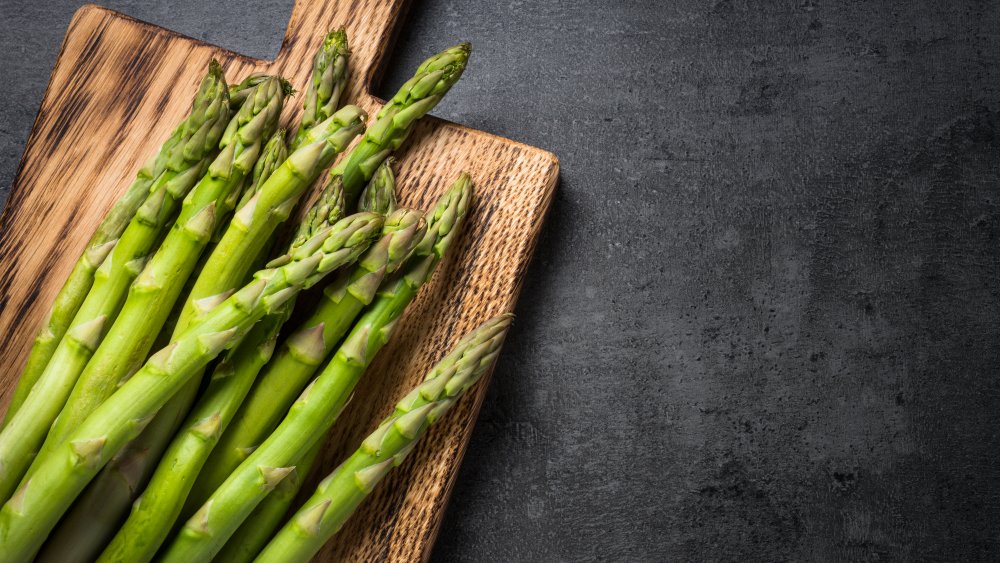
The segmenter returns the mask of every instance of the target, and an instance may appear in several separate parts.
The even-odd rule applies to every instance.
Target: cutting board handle
[[[397,24],[409,4],[409,0],[296,0],[283,43],[275,62],[285,76],[308,76],[314,54],[328,31],[342,26],[346,27],[351,53],[350,65],[353,77],[347,99],[356,99],[359,94],[371,94],[372,85],[393,39]]]

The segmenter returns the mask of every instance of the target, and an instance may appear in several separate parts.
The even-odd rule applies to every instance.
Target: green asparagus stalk
[[[385,215],[397,208],[396,189],[396,180],[392,168],[396,160],[390,156],[379,166],[372,178],[361,194],[358,203],[358,210],[375,212]]]
[[[289,338],[263,372],[243,404],[232,426],[223,435],[198,478],[183,513],[186,517],[194,513],[226,479],[276,428],[291,405],[363,309],[371,303],[382,277],[399,267],[398,261],[390,261],[384,271],[381,262],[365,258],[352,272],[343,274],[325,288],[322,297],[315,310]],[[420,285],[428,279],[460,229],[472,198],[472,185],[468,174],[463,174],[440,198],[427,218],[427,230],[423,239],[407,261],[407,266],[414,271],[410,277],[413,289],[401,288],[404,307],[415,294]]]
[[[326,444],[326,440],[319,440],[287,477],[281,481],[271,493],[260,503],[226,543],[215,559],[229,563],[250,563],[264,547],[273,535],[284,523],[289,510],[308,476],[308,469],[300,469],[313,467],[319,455]]]
[[[73,320],[71,326],[23,405],[0,433],[0,498],[8,499],[28,467],[84,367],[98,346],[122,305],[128,289],[172,221],[176,207],[195,183],[213,157],[229,116],[226,86],[219,63],[213,63],[208,76],[204,79],[193,109],[185,124],[184,131],[167,157],[163,171],[152,184],[151,193],[132,219],[108,257],[96,272],[94,284]]]
[[[510,315],[502,315],[488,321],[461,340],[454,350],[430,371],[425,380],[398,403],[393,413],[361,443],[361,447],[320,483],[315,493],[273,538],[256,560],[262,563],[307,563],[344,524],[365,498],[391,469],[400,465],[429,426],[439,420],[492,365],[499,352],[511,320]]]
[[[135,440],[110,462],[80,496],[50,536],[36,560],[66,563],[93,561],[117,531],[133,502],[155,466],[155,453],[143,440]],[[234,161],[234,171],[225,183],[222,177],[206,176],[189,196],[186,206],[205,200],[208,190],[225,187],[229,192],[219,191],[215,199],[216,218],[230,214],[242,194],[252,193],[286,157],[283,131],[274,132],[264,146],[251,171],[245,168],[252,157],[249,151],[258,151],[265,135],[274,130],[274,124],[280,113],[280,99],[291,91],[286,82],[274,77],[254,75],[254,86],[244,89],[243,104],[233,122],[244,124],[223,139],[223,147],[230,140],[241,145],[233,152],[241,156]],[[167,321],[157,340],[156,350],[167,345],[173,321]],[[261,115],[267,115],[268,120],[260,134],[244,131]],[[217,220],[213,232],[222,233],[228,220]],[[138,309],[148,315],[155,308],[147,306]],[[212,167],[216,169],[227,152],[223,152]],[[178,295],[185,295],[191,286],[183,283],[185,290]],[[179,267],[174,265],[165,270],[176,272]],[[156,330],[156,324],[149,324],[149,330]],[[172,307],[174,315],[180,307]],[[176,305],[176,293],[171,300]],[[145,430],[152,432],[152,425]],[[132,357],[140,357],[137,351]],[[241,189],[237,182],[246,186]]]
[[[395,95],[378,113],[376,122],[368,129],[357,147],[330,172],[332,176],[342,175],[347,205],[351,209],[356,203],[359,195],[383,160],[402,144],[412,129],[414,123],[435,107],[461,76],[466,66],[472,48],[468,43],[463,43],[445,50],[423,62],[418,68],[415,75],[401,87]]]
[[[207,247],[202,252],[195,270],[188,277],[181,295],[185,296],[189,294],[205,263],[231,222],[232,214],[239,204],[245,203],[258,191],[260,186],[287,157],[286,129],[278,129],[269,139],[255,165],[252,176],[246,180],[246,186],[241,190],[234,190],[228,198],[217,209],[217,221],[216,228]],[[153,348],[157,350],[169,344],[181,312],[186,301],[176,303],[162,329]]]
[[[221,434],[225,430],[260,370],[270,359],[279,330],[292,311],[294,300],[290,299],[278,312],[267,317],[253,329],[240,345],[215,369],[206,390],[184,423],[185,430],[178,434],[170,444],[145,490],[126,521],[101,556],[101,561],[149,561],[167,536],[179,514],[192,483]],[[327,229],[343,216],[343,196],[339,188],[323,193],[310,210],[289,250],[294,252],[323,229]]]
[[[262,501],[227,543],[220,555],[220,560],[231,562],[250,560],[278,527],[297,493],[305,476],[311,471],[316,455],[306,455],[297,465],[292,477],[281,482],[279,495],[273,492]],[[420,279],[428,280],[437,263],[445,254],[461,225],[471,198],[471,184],[467,175],[463,175],[440,199],[428,219],[428,229],[425,238],[414,252],[409,264],[414,271],[411,278],[416,286]],[[260,409],[266,411],[269,406],[259,398],[258,403]],[[404,290],[397,297],[402,300],[411,299]],[[278,386],[273,385],[274,392],[279,393]]]
[[[318,234],[292,254],[272,262],[269,269],[258,272],[253,281],[218,305],[218,298],[202,301],[202,305],[212,310],[170,345],[157,353],[131,378],[80,425],[65,441],[42,460],[34,474],[19,487],[16,493],[0,510],[0,543],[5,561],[25,561],[32,557],[64,511],[89,481],[127,442],[133,438],[175,392],[225,349],[234,345],[264,316],[274,313],[301,290],[317,283],[331,270],[356,260],[370,244],[381,227],[382,218],[374,214],[362,213],[347,218]]]
[[[264,258],[271,247],[274,231],[289,215],[303,193],[328,164],[363,128],[364,112],[353,106],[347,106],[328,119],[310,130],[307,136],[309,143],[293,153],[272,173],[255,194],[240,207],[223,236],[204,265],[185,302],[174,330],[175,338],[197,318],[197,301],[238,287],[257,264]],[[135,447],[147,451],[145,463],[155,463],[186,415],[197,394],[200,378],[194,378],[171,399],[138,439]]]
[[[148,195],[154,179],[164,170],[167,156],[178,141],[186,124],[182,122],[160,148],[159,153],[150,159],[138,172],[132,184],[104,218],[75,265],[63,287],[57,295],[47,319],[36,337],[24,369],[16,385],[3,424],[10,420],[27,398],[30,391],[41,375],[91,288],[93,284],[96,271],[112,249]]]
[[[49,433],[42,450],[43,454],[56,446],[110,395],[122,381],[142,365],[185,284],[217,226],[218,210],[243,186],[245,178],[252,172],[265,141],[276,130],[285,94],[291,88],[279,77],[266,77],[246,91],[245,101],[230,122],[220,142],[221,151],[204,176],[185,199],[179,216],[163,242],[129,290],[128,297],[111,328],[79,377],[73,390]]]
[[[196,312],[194,303],[198,300],[238,286],[243,282],[249,273],[251,265],[271,238],[279,225],[286,220],[304,192],[320,173],[364,128],[365,113],[357,106],[345,106],[328,119],[308,131],[303,145],[291,154],[250,199],[238,211],[201,272],[178,322],[176,331],[184,331]]]
[[[267,255],[273,241],[267,236],[287,217],[298,198],[338,151],[343,149],[360,128],[364,113],[349,107],[309,131],[307,139],[312,145],[294,153],[275,169],[265,163],[258,172],[268,170],[268,174],[260,174],[237,207],[245,214],[241,221],[239,214],[219,240],[229,243],[228,264],[218,260],[218,244],[201,267],[194,285],[186,292],[188,297],[173,323],[175,336],[197,319],[198,311],[190,307],[197,292],[204,293],[215,290],[220,294],[237,286],[249,271]],[[166,404],[144,430],[107,469],[97,481],[111,481],[109,486],[135,483],[140,487],[150,479],[158,461],[182,423],[197,395],[201,376],[191,378]],[[110,521],[120,521],[130,503],[103,503],[102,510]],[[289,200],[261,217],[256,202],[262,197],[271,202],[278,201],[283,193],[289,196]],[[119,492],[114,498],[135,497],[138,488],[133,486]],[[126,469],[130,474],[132,482],[114,477]],[[215,267],[216,277],[205,273],[211,267]],[[272,176],[281,179],[278,183],[272,182]]]
[[[252,174],[247,180],[247,185],[241,190],[232,192],[233,197],[227,200],[223,209],[226,220],[220,223],[212,238],[212,244],[218,244],[228,227],[232,212],[250,200],[259,190],[261,186],[271,175],[288,157],[288,147],[286,141],[287,133],[286,129],[279,129],[270,136],[254,166]]]
[[[196,300],[237,287],[255,263],[265,256],[271,246],[274,231],[287,217],[306,189],[328,164],[363,128],[364,112],[353,106],[348,106],[308,131],[306,138],[308,144],[293,152],[246,201],[242,202],[234,219],[202,269],[177,320],[175,335],[193,322],[198,311],[190,305]],[[151,473],[155,464],[177,430],[195,399],[200,386],[200,378],[192,378],[163,408],[130,448],[142,454],[139,471],[144,479]],[[323,193],[333,193],[331,186]],[[306,226],[315,221],[306,221]]]
[[[266,367],[235,418],[232,429],[227,430],[197,479],[183,514],[189,517],[247,456],[278,425],[290,406],[308,383],[333,347],[349,329],[355,318],[374,297],[386,274],[395,271],[423,237],[424,229],[421,213],[401,208],[387,218],[383,238],[370,249],[353,270],[340,275],[338,281],[326,288],[325,297],[314,313],[283,344],[279,353]]]
[[[329,33],[314,57],[312,75],[304,99],[304,109],[299,128],[292,145],[294,149],[300,145],[308,130],[334,113],[339,106],[340,100],[347,84],[349,51],[346,31],[341,28]]]
[[[280,481],[296,468],[304,474],[301,463],[306,454],[333,424],[367,367],[391,336],[392,329],[421,286],[427,281],[457,232],[456,227],[464,217],[471,195],[471,180],[464,173],[441,199],[428,220],[427,232],[401,270],[378,291],[378,296],[361,316],[326,367],[293,404],[282,422],[229,476],[187,522],[163,554],[163,561],[170,562],[211,560],[229,538]]]

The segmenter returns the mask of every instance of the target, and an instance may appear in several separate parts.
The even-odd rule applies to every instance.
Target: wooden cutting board
[[[254,70],[281,74],[303,91],[310,72],[312,55],[329,29],[346,25],[352,49],[352,78],[347,100],[374,114],[383,102],[370,94],[371,86],[406,6],[406,0],[297,0],[281,50],[275,62],[248,58],[96,6],[84,6],[73,16],[0,221],[0,383],[5,405],[34,337],[53,299],[95,227],[132,178],[135,170],[161,143],[186,110],[211,58],[221,61],[232,84]],[[493,315],[513,310],[558,178],[558,162],[551,153],[434,118],[424,119],[398,154],[401,205],[425,209],[465,169],[475,181],[476,201],[463,237],[403,319],[393,341],[382,351],[332,435],[319,476],[337,465],[462,334]],[[317,559],[325,561],[409,561],[428,558],[488,383],[487,378],[426,436],[408,460],[384,482]],[[286,105],[286,123],[296,123],[302,100],[297,96]],[[478,72],[475,52],[467,72]]]

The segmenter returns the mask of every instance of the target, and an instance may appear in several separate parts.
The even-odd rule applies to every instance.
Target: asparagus
[[[185,516],[192,514],[265,439],[279,423],[297,396],[308,383],[333,347],[350,328],[358,314],[372,302],[381,265],[374,261],[361,260],[352,273],[342,275],[333,283],[324,288],[324,296],[313,313],[287,341],[263,372],[241,408],[232,426],[224,434],[195,484],[184,512]],[[430,277],[437,263],[445,254],[461,225],[468,209],[472,194],[471,179],[463,173],[456,182],[441,196],[427,219],[427,232],[406,263],[409,272],[408,281],[398,288],[399,307],[405,307],[415,295],[418,288]]]
[[[252,264],[279,226],[289,215],[306,189],[322,171],[364,128],[365,113],[357,106],[346,106],[313,128],[306,135],[305,144],[291,154],[250,199],[238,210],[195,283],[175,331],[183,331],[196,313],[195,301],[238,286],[246,277]]]
[[[204,296],[231,290],[243,282],[246,276],[267,254],[272,242],[271,236],[279,224],[285,220],[304,191],[329,163],[363,128],[364,112],[353,106],[348,106],[308,131],[304,141],[309,144],[295,152],[263,180],[247,191],[238,207],[239,211],[209,255],[192,286],[187,292],[188,297],[172,324],[174,337],[196,320],[197,312],[192,303]],[[160,456],[183,421],[200,388],[200,377],[193,377],[167,403],[142,433],[128,448],[101,478],[114,484],[141,485],[149,478]],[[118,502],[102,511],[114,514],[115,522],[127,509],[128,503]],[[118,465],[124,465],[133,478],[131,482],[114,478],[113,474],[119,471]],[[128,486],[116,498],[134,498],[138,487]]]
[[[24,369],[16,385],[4,419],[4,424],[11,418],[25,401],[31,389],[40,377],[87,295],[93,285],[95,272],[113,248],[135,214],[146,198],[153,181],[164,169],[167,155],[177,143],[186,124],[182,122],[160,148],[159,153],[150,159],[138,172],[134,181],[105,217],[89,241],[83,253],[77,261],[67,280],[56,297],[48,317],[35,339]]]
[[[32,557],[45,537],[76,496],[108,460],[133,438],[174,393],[222,351],[240,341],[259,319],[276,311],[301,290],[317,283],[331,270],[357,259],[369,245],[381,226],[382,220],[376,214],[360,213],[342,220],[329,229],[322,231],[292,254],[272,262],[269,268],[256,273],[254,280],[216,306],[222,296],[214,296],[200,304],[211,311],[167,347],[158,352],[131,378],[80,425],[67,439],[42,460],[32,477],[24,482],[0,510],[0,545],[4,546],[3,555],[6,561],[24,561]]]
[[[120,308],[130,285],[170,223],[177,205],[198,179],[212,158],[229,117],[226,86],[220,65],[214,62],[203,81],[193,109],[176,144],[167,156],[163,171],[152,184],[151,193],[132,219],[108,258],[96,272],[94,284],[73,320],[69,329],[23,405],[0,433],[0,498],[7,499],[16,487],[82,371]]]
[[[293,470],[308,473],[301,463],[306,454],[333,424],[367,367],[388,340],[397,321],[423,284],[427,281],[457,232],[456,227],[464,217],[471,195],[471,183],[468,175],[463,174],[441,199],[428,220],[427,232],[401,270],[378,291],[378,296],[361,316],[323,371],[305,390],[273,433],[240,464],[186,523],[164,553],[164,561],[209,560],[219,551],[228,539],[277,484]]]
[[[392,468],[400,465],[429,426],[439,420],[490,367],[498,354],[511,320],[510,315],[502,315],[488,321],[461,340],[453,351],[431,370],[424,381],[396,404],[395,409],[362,443],[359,449],[322,481],[316,491],[267,545],[256,561],[263,563],[307,563],[342,526],[365,498]]]
[[[255,163],[253,171],[243,190],[232,192],[233,197],[227,200],[222,212],[227,216],[227,220],[219,224],[213,236],[212,244],[216,244],[221,239],[229,225],[230,214],[237,208],[249,201],[259,190],[261,186],[271,175],[288,157],[288,149],[286,141],[287,131],[283,129],[279,129],[273,133],[263,149],[260,156]]]
[[[218,223],[209,243],[201,254],[198,264],[188,277],[181,295],[189,295],[195,281],[204,267],[206,261],[225,232],[231,220],[233,211],[241,204],[246,202],[258,191],[260,186],[287,157],[286,129],[279,129],[272,134],[256,163],[251,177],[246,179],[246,186],[241,190],[233,190],[230,197],[226,199],[217,208]],[[176,303],[159,334],[153,349],[160,349],[169,343],[186,300]]]
[[[305,480],[308,476],[308,469],[300,469],[312,467],[325,445],[325,440],[319,440],[303,458],[289,476],[282,480],[270,494],[260,503],[226,543],[215,559],[229,563],[250,563],[264,547],[272,536],[282,525]]]
[[[174,330],[174,338],[197,319],[197,301],[238,287],[270,248],[274,231],[288,216],[302,194],[323,169],[363,128],[364,112],[353,106],[347,106],[311,130],[307,137],[309,143],[291,154],[268,178],[254,195],[240,207],[223,236],[204,265],[182,308]],[[136,442],[135,448],[147,452],[142,464],[155,464],[190,408],[200,386],[200,378],[193,378],[164,407]],[[150,469],[143,469],[145,475]]]
[[[394,157],[388,157],[378,168],[372,178],[359,197],[358,210],[376,212],[385,215],[397,208],[396,191],[396,180],[392,168],[395,162]]]
[[[329,163],[363,128],[364,112],[354,106],[347,106],[307,132],[306,144],[291,154],[238,209],[237,213],[200,272],[179,315],[174,332],[175,337],[195,320],[198,310],[193,305],[197,300],[235,288],[243,281],[252,266],[265,256],[271,245],[274,231],[288,216],[302,194]],[[130,448],[144,454],[139,462],[141,475],[146,478],[175,433],[195,399],[200,386],[200,378],[192,378],[163,408]]]
[[[260,370],[270,358],[278,332],[292,310],[294,300],[290,300],[277,312],[267,317],[253,329],[239,346],[214,370],[207,389],[184,423],[186,429],[177,435],[170,444],[145,490],[126,521],[101,556],[102,561],[149,561],[168,534],[181,509],[193,482],[208,455],[229,423]],[[323,229],[327,229],[343,216],[343,197],[339,189],[323,193],[311,209],[289,251],[294,252]]]
[[[304,109],[299,128],[292,146],[297,147],[302,142],[308,130],[331,115],[338,107],[347,82],[349,50],[346,32],[341,28],[329,33],[320,48],[314,56],[312,74],[304,99]]]
[[[60,563],[87,562],[95,560],[116,532],[156,466],[156,455],[162,448],[151,444],[151,434],[157,430],[157,418],[138,438],[129,444],[108,464],[85,490],[49,537],[38,557],[38,561]],[[248,199],[287,156],[283,130],[278,130],[271,136],[254,166],[252,176],[245,179],[246,188],[231,190],[227,196],[218,202],[219,216],[225,216],[235,208],[237,197]],[[166,347],[176,319],[166,322],[154,349]],[[216,224],[215,234],[222,233],[228,220]],[[255,328],[246,339],[251,339],[263,329]],[[258,75],[254,82],[259,85],[263,81]],[[168,409],[180,392],[163,409]],[[191,286],[187,286],[181,295],[186,294]],[[174,307],[173,314],[179,313],[179,307]],[[283,83],[286,96],[289,90]]]
[[[279,77],[262,77],[254,87],[245,90],[244,102],[230,122],[220,142],[221,151],[204,176],[184,200],[180,215],[158,250],[132,285],[127,299],[109,331],[83,371],[52,428],[42,449],[43,454],[56,446],[114,391],[118,384],[142,365],[156,338],[217,226],[218,210],[243,186],[245,178],[252,172],[265,141],[276,129],[288,85]]]
[[[467,63],[472,47],[467,43],[462,43],[429,58],[419,66],[414,76],[402,86],[392,99],[378,112],[376,122],[368,129],[357,147],[330,172],[332,176],[342,176],[346,201],[349,208],[354,206],[360,193],[381,163],[391,152],[399,147],[409,134],[415,122],[435,107],[461,76]]]

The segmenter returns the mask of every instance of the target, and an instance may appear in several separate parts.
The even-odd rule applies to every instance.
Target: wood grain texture
[[[406,4],[405,0],[325,1],[298,0],[280,53],[274,62],[251,59],[92,5],[81,7],[70,24],[0,222],[0,352],[0,388],[6,405],[34,334],[90,234],[128,184],[136,169],[159,145],[185,111],[210,58],[220,59],[231,83],[254,71],[279,72],[303,90],[310,72],[311,56],[329,28],[346,25],[352,46],[352,79],[347,98],[373,114],[382,103],[369,92]],[[558,162],[551,153],[430,117],[421,122],[399,153],[400,204],[426,209],[463,169],[471,174],[476,186],[476,200],[463,237],[401,321],[397,335],[372,366],[330,439],[320,472],[326,474],[389,412],[391,406],[466,332],[491,316],[513,310],[527,266],[552,197],[558,174]],[[427,435],[405,464],[387,479],[317,560],[327,561],[407,561],[427,559],[486,388],[488,377]],[[297,117],[301,100],[294,98],[283,117],[290,125]],[[469,72],[476,72],[474,54]]]

